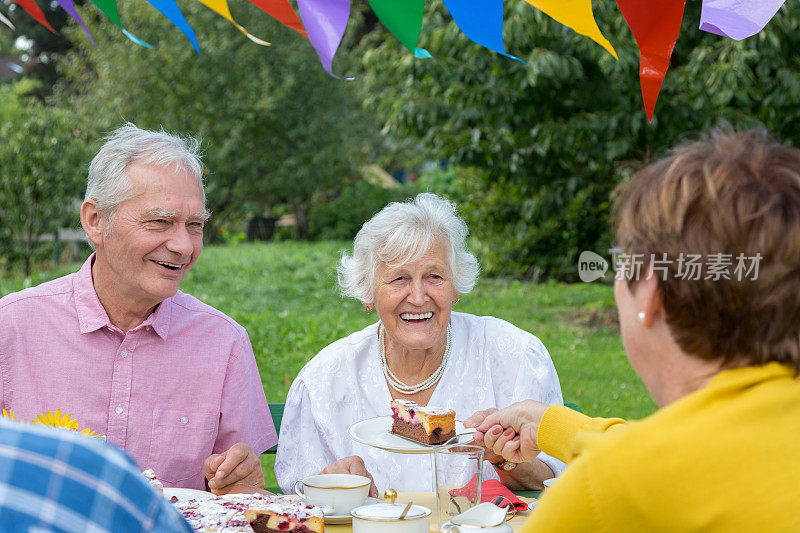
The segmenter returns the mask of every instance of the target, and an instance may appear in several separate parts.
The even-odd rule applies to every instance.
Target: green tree
[[[58,108],[46,107],[28,93],[38,86],[27,80],[16,84],[0,85],[0,207],[0,253],[8,266],[21,264],[26,276],[30,275],[32,263],[50,251],[50,245],[41,241],[40,236],[55,234],[59,228],[78,225],[75,203],[82,197],[85,184],[84,170],[88,164],[87,142],[71,122],[69,114]]]
[[[469,42],[456,27],[439,0],[428,8],[420,45],[430,50],[436,60],[415,60],[379,27],[365,44],[364,63],[369,84],[368,106],[379,114],[392,135],[417,139],[433,158],[474,169],[464,182],[467,198],[462,207],[477,238],[484,268],[491,274],[575,279],[577,258],[582,250],[605,251],[610,240],[607,228],[610,192],[636,161],[646,161],[678,142],[694,137],[724,120],[738,128],[762,125],[787,141],[800,141],[800,57],[795,52],[800,42],[800,7],[788,2],[762,33],[740,42],[698,31],[699,2],[687,4],[683,26],[656,109],[654,124],[648,124],[643,108],[638,79],[638,48],[614,2],[593,3],[600,27],[620,52],[618,62],[591,40],[578,35],[523,2],[506,2],[505,42],[509,52],[525,59],[526,65],[500,56]]]
[[[197,2],[181,6],[197,34],[202,53],[198,57],[183,35],[146,3],[119,3],[124,20],[136,25],[129,30],[156,46],[154,50],[138,46],[121,36],[117,28],[88,9],[97,48],[77,39],[75,48],[61,62],[65,78],[57,96],[64,105],[69,105],[98,136],[128,120],[142,127],[189,133],[203,138],[206,148],[207,196],[214,215],[209,226],[212,238],[224,224],[253,212],[259,214],[277,204],[288,204],[296,215],[301,238],[308,233],[308,211],[314,202],[321,201],[352,177],[353,170],[369,153],[361,148],[374,133],[360,108],[355,85],[331,78],[322,70],[310,44],[254,7],[240,4],[234,15],[253,34],[275,42],[272,47],[260,47],[247,40],[232,24]],[[66,33],[71,37],[81,30],[73,25]]]

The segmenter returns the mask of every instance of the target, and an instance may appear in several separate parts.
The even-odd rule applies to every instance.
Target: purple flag
[[[459,28],[470,40],[495,52],[516,60],[523,61],[518,58],[506,52],[503,43],[503,0],[444,0],[445,5]]]
[[[783,5],[786,0],[703,0],[700,26],[701,30],[739,40],[749,37],[761,31]]]
[[[311,43],[317,53],[323,67],[332,76],[332,64],[333,58],[342,40],[350,14],[350,0],[298,0],[297,4],[301,20]]]
[[[73,0],[57,0],[58,4],[80,25],[88,36],[92,44],[95,45],[93,38],[88,28],[85,24],[82,19],[79,15],[75,7]]]

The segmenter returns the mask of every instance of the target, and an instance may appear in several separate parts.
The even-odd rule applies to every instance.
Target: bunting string
[[[645,2],[641,0],[615,0],[639,48],[640,62],[639,73],[643,105],[648,119],[652,122],[658,97],[669,66],[670,58],[679,35],[686,0],[660,0],[656,2]],[[307,38],[317,55],[324,70],[333,76],[333,60],[341,44],[350,16],[350,0],[297,0],[297,14],[288,0],[248,0],[253,4],[285,26]],[[703,0],[699,30],[738,40],[744,39],[760,32],[783,6],[786,0]],[[517,61],[523,61],[506,50],[503,40],[503,0],[443,0],[454,22],[464,35],[472,41],[496,53]],[[429,51],[419,46],[425,7],[425,0],[367,0],[379,20],[398,41],[417,58],[431,58]],[[591,0],[524,0],[528,4],[579,34],[593,40],[617,59],[616,49],[603,34],[594,16]],[[199,55],[200,49],[196,35],[174,0],[146,0],[185,35]],[[259,45],[267,46],[271,43],[252,35],[233,18],[226,0],[197,0],[229,21],[248,38]],[[122,26],[115,0],[91,0],[133,42],[146,47],[152,46],[133,35]],[[35,0],[13,0],[38,22],[57,35]],[[58,4],[76,21],[94,44],[90,31],[78,13],[73,0],[57,0]],[[15,30],[9,18],[0,13],[0,22]]]

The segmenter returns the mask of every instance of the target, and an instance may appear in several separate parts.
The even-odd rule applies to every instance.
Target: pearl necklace
[[[449,323],[447,327],[447,335],[445,351],[440,365],[427,379],[415,385],[407,385],[398,378],[393,373],[388,367],[386,360],[385,349],[385,329],[381,323],[379,326],[379,347],[378,351],[380,363],[385,377],[389,385],[398,392],[405,394],[413,394],[428,389],[436,384],[440,380],[451,351],[452,337],[451,328]]]

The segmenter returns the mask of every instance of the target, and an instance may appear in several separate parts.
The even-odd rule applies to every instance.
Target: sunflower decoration
[[[60,408],[53,413],[48,410],[43,414],[36,415],[38,417],[30,422],[36,424],[66,429],[79,432],[80,433],[92,437],[105,439],[105,436],[99,434],[88,428],[80,430],[77,419],[71,417],[73,416],[67,413],[62,416]]]
[[[2,409],[2,413],[3,417],[7,418],[14,421],[16,420],[16,418],[12,409],[6,410],[7,409]]]
[[[72,418],[70,414],[61,415],[61,410],[57,409],[54,414],[47,410],[45,414],[41,414],[37,415],[37,419],[30,421],[34,424],[37,424],[68,429],[78,431],[78,424],[77,420]]]
[[[83,434],[90,437],[98,438],[104,440],[106,439],[105,435],[101,435],[87,428],[84,429],[79,431],[79,433]]]

